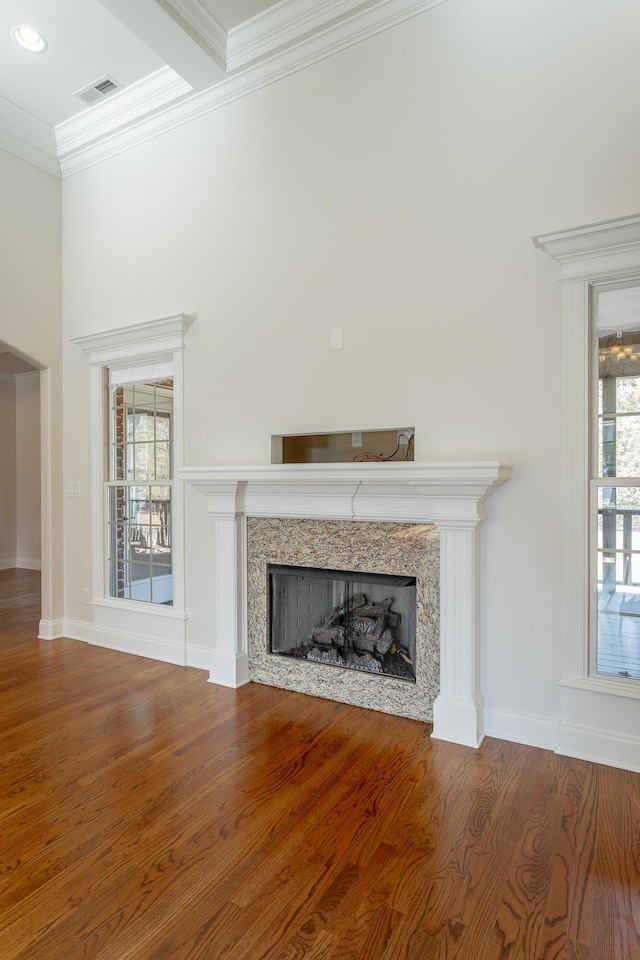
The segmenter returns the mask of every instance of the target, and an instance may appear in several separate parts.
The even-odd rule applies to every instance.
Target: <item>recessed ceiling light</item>
[[[11,32],[17,43],[30,52],[41,53],[46,51],[48,46],[46,38],[35,30],[27,25],[18,25],[13,28]]]

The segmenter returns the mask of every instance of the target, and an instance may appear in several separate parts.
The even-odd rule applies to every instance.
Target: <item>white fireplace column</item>
[[[434,722],[433,737],[478,748],[484,737],[484,700],[481,693],[480,668],[479,592],[480,582],[479,551],[479,529],[484,517],[475,501],[467,503],[467,510],[462,513],[460,501],[453,505],[442,503],[435,505],[433,520],[440,532],[440,691],[434,703]]]
[[[353,463],[184,468],[177,473],[207,497],[207,512],[214,522],[215,581],[213,585],[213,629],[210,682],[235,688],[249,681],[247,623],[246,517],[405,522],[437,525],[440,536],[440,690],[434,702],[433,737],[478,748],[484,736],[484,701],[481,693],[479,607],[480,592],[479,531],[485,516],[484,501],[510,474],[510,467],[494,461],[442,463]]]
[[[249,666],[245,622],[246,598],[246,577],[245,520],[241,505],[244,484],[236,481],[216,485],[215,495],[208,498],[207,513],[214,521],[213,541],[214,547],[213,620],[214,647],[211,656],[209,682],[235,688],[249,682]]]

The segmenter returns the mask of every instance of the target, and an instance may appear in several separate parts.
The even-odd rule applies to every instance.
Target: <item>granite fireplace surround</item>
[[[432,525],[268,518],[251,517],[247,521],[247,618],[250,679],[272,685],[419,720],[432,721],[434,701],[439,689],[439,537],[437,528]],[[416,683],[409,682],[382,675],[274,656],[268,652],[267,567],[269,563],[373,573],[395,574],[416,577]]]
[[[206,511],[213,520],[212,538],[215,569],[211,615],[213,631],[210,682],[233,687],[257,681],[434,723],[433,737],[477,747],[484,737],[484,705],[480,688],[479,581],[479,529],[486,516],[483,502],[510,474],[509,467],[494,461],[427,463],[353,463],[184,468],[177,473],[207,497]],[[267,563],[410,575],[417,578],[416,683],[274,655],[267,650]]]

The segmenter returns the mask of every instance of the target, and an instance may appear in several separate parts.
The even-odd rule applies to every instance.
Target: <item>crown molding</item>
[[[281,47],[285,46],[306,35],[314,34],[339,19],[351,15],[360,8],[359,17],[363,17],[361,0],[324,0],[318,3],[313,0],[290,0],[285,4],[277,4],[262,13],[230,30],[227,43],[227,64],[229,71],[249,64]]]
[[[177,98],[156,106],[153,113],[135,107],[128,121],[120,124],[114,110],[111,126],[105,124],[100,135],[95,136],[95,127],[87,121],[87,127],[74,138],[66,136],[68,123],[59,126],[59,159],[62,178],[70,176],[239,99],[381,32],[444,3],[449,0],[375,0],[364,9],[353,0],[328,0],[319,7],[310,0],[291,0],[276,6],[272,19],[269,10],[236,30],[246,46],[239,45],[227,55],[242,60],[244,47],[252,44],[255,54],[258,41],[254,23],[259,21],[272,38],[261,45],[260,60],[229,74],[221,82],[203,91]],[[299,17],[287,32],[283,16],[293,6]],[[129,88],[112,97],[96,109],[113,105],[133,88]],[[314,17],[311,11],[314,6],[319,13]],[[307,34],[300,34],[304,24]],[[333,16],[331,23],[326,21],[327,16]],[[230,47],[233,32],[229,34]]]
[[[53,129],[6,99],[0,96],[0,147],[39,168],[58,177],[60,176],[60,167],[57,156],[55,138]]]
[[[104,101],[56,126],[55,131],[60,166],[63,176],[71,158],[93,144],[108,140],[110,136],[133,125],[138,121],[154,115],[168,105],[192,92],[193,88],[170,67],[163,67]]]
[[[181,26],[195,41],[199,43],[221,68],[226,71],[227,67],[227,32],[215,18],[203,5],[199,0],[164,0],[164,6]]]

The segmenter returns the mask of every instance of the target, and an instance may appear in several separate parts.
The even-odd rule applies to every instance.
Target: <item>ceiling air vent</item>
[[[106,75],[101,78],[90,85],[75,92],[73,95],[78,98],[86,104],[91,105],[104,99],[124,88],[124,85],[119,83],[110,76]]]

